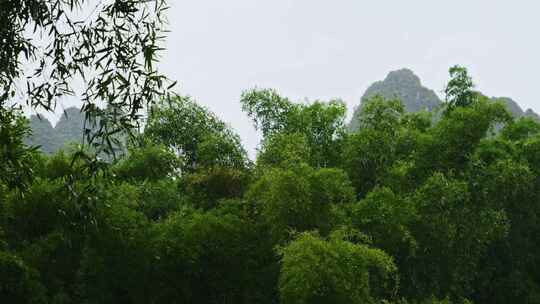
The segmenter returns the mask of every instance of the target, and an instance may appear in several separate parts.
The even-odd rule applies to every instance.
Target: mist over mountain
[[[71,107],[66,109],[58,122],[55,127],[56,132],[58,137],[65,142],[67,141],[76,142],[80,142],[82,138],[85,119],[84,115],[79,108]]]
[[[443,102],[434,91],[423,86],[419,77],[412,71],[406,68],[390,72],[384,80],[376,82],[369,86],[361,98],[361,102],[355,109],[351,120],[349,124],[349,129],[354,131],[358,129],[358,119],[364,102],[371,97],[378,95],[388,99],[397,98],[403,103],[404,107],[407,112],[417,112],[425,110],[431,112],[435,111]],[[505,103],[510,113],[516,118],[523,117],[530,117],[540,120],[540,116],[531,109],[524,111],[517,102],[508,97],[492,97],[491,100]]]
[[[493,97],[492,100],[497,101],[501,101],[505,103],[507,107],[511,114],[512,113],[514,117],[518,118],[523,117],[528,117],[539,120],[540,122],[540,116],[531,109],[524,110],[520,107],[518,103],[512,99],[507,97]]]
[[[442,102],[434,91],[423,86],[420,79],[414,72],[409,69],[400,69],[389,73],[383,81],[378,81],[369,86],[365,93],[361,98],[361,102],[359,106],[355,108],[353,116],[349,126],[350,130],[355,130],[359,127],[357,119],[361,111],[363,102],[371,97],[378,95],[388,99],[396,98],[402,101],[406,111],[411,112],[416,112],[424,110],[431,111],[435,110]]]
[[[83,114],[77,107],[71,107],[66,109],[57,124],[53,127],[50,121],[44,117],[33,115],[29,118],[29,125],[33,133],[25,141],[27,145],[40,146],[40,150],[45,153],[55,153],[69,143],[77,143],[81,142],[83,134],[83,128],[85,119]]]
[[[32,134],[25,139],[25,143],[30,146],[39,146],[41,151],[47,154],[53,154],[66,147],[71,144],[78,144],[82,143],[84,137],[85,121],[85,115],[78,107],[70,107],[62,111],[64,112],[55,126],[46,118],[38,115],[31,115],[29,119],[29,126]],[[124,153],[124,145],[126,138],[121,135],[117,135],[114,137],[118,139],[122,142],[119,147],[115,144],[116,153]],[[102,154],[102,158],[107,159],[109,156]]]
[[[56,148],[57,144],[55,138],[56,140],[56,134],[54,128],[48,119],[37,115],[32,115],[29,119],[29,125],[32,131],[32,133],[25,141],[27,145],[40,146],[41,151],[45,153],[53,153],[57,150]]]
[[[380,95],[388,99],[395,98],[401,100],[407,112],[418,112],[423,110],[432,112],[436,110],[443,102],[432,89],[423,86],[420,79],[412,70],[404,68],[389,73],[384,80],[375,82],[371,84],[361,98],[361,102],[355,109],[349,125],[349,130],[358,130],[358,118],[364,101],[376,95]],[[25,140],[28,145],[39,146],[42,152],[47,153],[52,153],[56,152],[69,143],[78,143],[82,140],[84,124],[85,119],[79,108],[71,107],[66,109],[57,124],[53,126],[50,121],[43,117],[36,115],[32,115],[29,119],[32,135]],[[496,101],[500,101],[506,104],[507,108],[516,118],[523,117],[528,117],[536,119],[540,122],[540,116],[531,109],[523,110],[517,102],[508,97],[492,97],[491,100]]]

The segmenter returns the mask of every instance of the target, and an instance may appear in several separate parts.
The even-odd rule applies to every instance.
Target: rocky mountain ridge
[[[73,107],[65,109],[65,110],[57,124],[54,127],[47,118],[36,115],[30,116],[29,123],[32,133],[26,140],[26,144],[34,146],[40,146],[41,151],[45,153],[55,153],[69,143],[78,143],[82,140],[84,124],[85,119],[79,108]]]
[[[348,127],[352,130],[358,129],[358,119],[356,119],[360,113],[362,106],[362,102],[376,95],[380,95],[385,98],[396,98],[402,101],[404,107],[407,112],[418,112],[423,110],[432,111],[436,110],[443,102],[434,91],[423,86],[420,79],[412,70],[404,68],[399,70],[393,71],[388,74],[384,80],[376,82],[370,85],[362,97],[359,105],[355,108],[352,119]],[[494,97],[490,99],[504,102],[509,110],[516,118],[523,117],[530,117],[540,120],[540,116],[531,109],[523,110],[516,101],[507,97]]]

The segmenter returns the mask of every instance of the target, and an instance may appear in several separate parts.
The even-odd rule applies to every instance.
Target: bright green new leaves
[[[253,120],[257,129],[261,130],[265,138],[273,134],[278,133],[285,129],[289,129],[291,123],[290,118],[296,110],[294,104],[289,100],[280,96],[276,91],[268,89],[253,89],[242,94],[241,100],[242,108]]]
[[[466,68],[457,65],[450,68],[449,72],[451,78],[447,85],[445,89],[446,101],[448,104],[448,109],[451,110],[456,107],[465,107],[471,105],[475,100],[477,93],[473,91],[474,85],[471,77],[469,76]]]
[[[323,167],[336,166],[339,161],[341,142],[345,132],[344,122],[346,111],[344,103],[338,99],[325,103],[317,101],[309,104],[294,103],[289,100],[278,95],[276,91],[265,89],[253,89],[242,94],[241,102],[243,110],[253,119],[256,127],[263,132],[263,145],[268,146],[265,142],[280,134],[294,134],[303,136],[309,148],[310,153],[309,158],[303,160],[314,167]]]
[[[395,278],[396,270],[391,258],[382,251],[377,249],[372,249],[365,245],[354,244],[336,237],[326,240],[313,233],[302,233],[280,251],[282,258],[282,265],[279,282],[280,299],[282,304],[333,303],[378,303],[386,297],[393,296],[392,292],[385,294],[376,293],[386,285],[391,292],[396,282]]]

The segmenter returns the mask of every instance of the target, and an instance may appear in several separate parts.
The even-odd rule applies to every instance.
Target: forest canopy
[[[24,140],[29,133],[28,122],[17,109],[3,110],[2,149],[0,188],[0,302],[5,303],[368,303],[540,303],[540,123],[531,117],[513,117],[503,101],[495,101],[475,91],[465,69],[452,69],[446,99],[435,113],[424,110],[409,112],[401,100],[378,95],[366,97],[354,116],[355,129],[347,128],[345,104],[338,100],[297,103],[270,89],[254,89],[243,92],[240,105],[263,135],[256,159],[250,160],[237,134],[217,116],[191,98],[165,96],[151,107],[146,127],[137,134],[121,157],[100,162],[100,170],[87,170],[87,164],[68,149],[48,155],[26,146]]]

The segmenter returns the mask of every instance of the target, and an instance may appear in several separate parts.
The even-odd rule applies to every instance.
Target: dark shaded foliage
[[[23,138],[28,135],[27,121],[15,110],[3,110],[0,153],[9,161],[0,163],[0,303],[7,303],[353,303],[439,304],[460,303],[538,303],[540,296],[540,124],[531,118],[514,119],[503,102],[494,102],[475,91],[473,99],[462,102],[464,96],[460,90],[450,92],[456,102],[436,119],[427,112],[409,113],[399,100],[375,96],[366,100],[356,117],[359,129],[352,133],[344,133],[344,105],[337,101],[296,104],[270,90],[246,91],[241,103],[263,132],[262,145],[252,166],[236,134],[216,116],[187,97],[166,98],[152,110],[148,126],[118,160],[98,163],[104,170],[89,170],[84,158],[73,158],[72,150],[49,155],[40,154],[24,145]],[[460,86],[464,75],[458,70],[452,85]],[[87,224],[90,213],[93,225]]]

